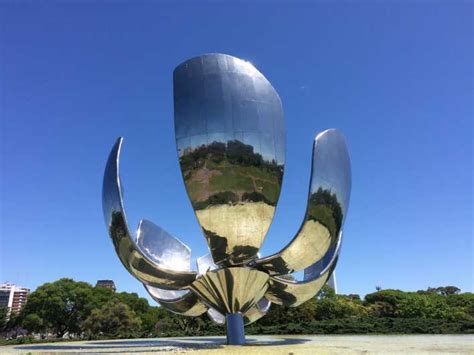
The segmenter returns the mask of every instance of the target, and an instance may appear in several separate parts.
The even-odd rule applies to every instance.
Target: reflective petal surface
[[[164,300],[173,300],[181,297],[189,293],[191,291],[187,290],[168,290],[162,289],[144,284],[144,286],[147,291],[152,297],[153,299],[157,301]]]
[[[145,285],[145,288],[153,299],[166,309],[175,313],[186,316],[198,316],[206,312],[209,308],[203,303],[202,303],[196,295],[189,291],[172,291],[161,290]],[[174,292],[177,297],[173,298],[167,298],[172,296],[173,292]],[[166,298],[163,298],[164,295]]]
[[[219,265],[233,265],[245,263],[254,259],[264,239],[272,220],[280,192],[283,175],[285,155],[285,137],[282,105],[276,92],[268,81],[252,64],[231,56],[222,54],[209,54],[187,60],[174,70],[174,105],[176,141],[180,165],[187,192],[208,243],[214,262]]]
[[[341,249],[342,241],[340,238],[335,247],[330,252],[330,260],[328,263],[322,262],[318,262],[305,270],[304,281],[301,282],[289,280],[276,276],[270,277],[268,290],[264,297],[276,304],[291,307],[295,307],[315,296],[326,283],[334,270],[336,266],[340,251]],[[320,265],[326,264],[325,268],[321,270]]]
[[[143,283],[154,286],[166,289],[179,289],[190,285],[195,279],[197,273],[189,271],[177,271],[164,268],[145,255],[136,244],[129,231],[122,200],[122,191],[119,173],[119,158],[122,138],[119,138],[115,144],[108,158],[104,175],[102,197],[104,218],[110,236],[117,254],[122,263],[131,274]]]
[[[161,267],[166,269],[178,271],[190,271],[191,253],[190,249],[182,242],[165,231],[160,227],[147,220],[141,220],[137,232],[137,245],[145,255]]]
[[[272,303],[265,298],[263,298],[259,301],[251,308],[244,314],[244,319],[245,325],[248,325],[256,321],[266,315],[266,314],[270,308],[271,304]]]
[[[215,323],[219,325],[224,325],[226,320],[224,315],[223,315],[213,308],[209,308],[209,309],[207,312],[209,318]]]
[[[302,224],[297,234],[289,244],[279,252],[266,258],[256,260],[257,266],[273,275],[283,275],[307,268],[330,253],[337,243],[348,208],[351,188],[351,169],[349,156],[344,137],[336,129],[330,129],[319,134],[314,140],[311,179],[306,213]]]
[[[210,307],[222,314],[231,313],[245,313],[261,299],[268,287],[267,282],[269,278],[268,274],[260,271],[244,267],[230,267],[228,268],[210,271],[199,277],[191,284],[190,289],[194,292]]]
[[[198,258],[196,261],[197,266],[199,275],[205,274],[206,272],[217,269],[218,267],[214,262],[212,258],[211,254],[207,254]]]

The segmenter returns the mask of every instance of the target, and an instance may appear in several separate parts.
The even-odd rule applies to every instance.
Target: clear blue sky
[[[287,161],[282,193],[273,224],[262,250],[264,256],[284,246],[298,229],[304,213],[309,176],[312,140],[319,131],[334,127],[344,131],[350,149],[353,171],[353,190],[345,231],[345,240],[337,272],[340,292],[365,294],[374,291],[376,286],[413,290],[442,285],[456,285],[466,291],[473,291],[472,175],[473,171],[473,8],[471,2],[366,2],[352,3],[307,2],[294,5],[266,2],[225,5],[217,1],[205,4],[152,2],[60,2],[4,1],[0,4],[1,48],[1,222],[0,281],[11,281],[31,288],[64,276],[91,282],[105,278],[115,280],[118,289],[146,294],[140,284],[125,271],[115,254],[104,225],[101,206],[101,182],[106,159],[117,136],[125,136],[121,165],[129,223],[135,228],[140,218],[148,218],[183,240],[192,248],[194,260],[207,250],[183,186],[174,143],[172,81],[173,68],[189,57],[209,52],[223,52],[251,61],[272,83],[283,100],[287,131]]]

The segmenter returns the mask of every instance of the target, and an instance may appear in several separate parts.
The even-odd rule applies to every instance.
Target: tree
[[[74,280],[64,278],[52,283],[47,283],[41,286],[31,294],[26,304],[21,313],[22,317],[26,320],[27,315],[31,314],[35,314],[42,319],[42,330],[46,330],[53,333],[58,337],[62,337],[66,334],[81,334],[80,324],[90,313],[94,303],[93,286],[84,282],[75,282]],[[30,318],[30,321],[34,320]]]
[[[135,336],[138,331],[141,324],[141,320],[137,316],[135,312],[131,310],[129,306],[115,299],[106,304],[102,308],[93,310],[87,319],[83,322],[82,327],[89,338],[93,338],[99,336],[104,336],[116,338],[125,338]]]
[[[319,299],[330,299],[335,297],[336,295],[335,290],[331,287],[326,284],[325,284],[316,296]]]
[[[26,316],[22,321],[22,326],[30,333],[40,333],[44,332],[45,328],[43,319],[37,314],[36,313],[32,313],[27,315]]]
[[[6,328],[8,321],[8,309],[5,307],[0,307],[0,332],[4,331]]]

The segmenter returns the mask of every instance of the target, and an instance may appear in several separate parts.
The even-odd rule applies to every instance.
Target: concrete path
[[[438,354],[474,354],[474,335],[379,335],[365,336],[361,335],[349,336],[314,336],[310,335],[292,336],[247,336],[248,345],[242,347],[225,345],[225,337],[204,337],[166,338],[96,341],[51,343],[0,347],[0,354],[29,354],[56,354],[60,353],[75,354],[115,353],[128,354],[185,353],[210,354],[243,354],[247,355],[258,354],[385,354],[425,354],[429,353]]]

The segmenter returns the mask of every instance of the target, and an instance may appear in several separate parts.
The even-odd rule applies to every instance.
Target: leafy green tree
[[[82,326],[86,334],[90,339],[98,336],[103,336],[117,338],[126,338],[135,336],[140,331],[141,320],[129,306],[115,299],[102,306],[102,308],[93,310],[92,312],[83,323]]]
[[[319,292],[316,297],[319,299],[330,299],[335,297],[335,290],[326,284],[322,288]]]
[[[141,314],[149,312],[150,306],[147,300],[138,296],[138,294],[134,293],[120,292],[122,293],[116,293],[115,296],[116,299],[125,304],[132,310],[137,314]]]
[[[4,331],[6,328],[8,321],[8,309],[5,307],[0,307],[0,331]]]
[[[26,315],[22,321],[22,326],[26,329],[27,329],[29,333],[44,333],[45,329],[44,322],[42,318],[37,314],[36,313],[32,313],[27,315]]]
[[[27,315],[31,314],[35,314],[43,320],[42,330],[47,330],[53,333],[58,337],[62,337],[66,334],[72,335],[81,333],[80,323],[89,315],[92,309],[93,301],[93,286],[84,282],[76,282],[71,279],[64,278],[52,283],[47,283],[41,286],[30,295],[28,301],[22,311],[22,318],[26,319]]]

